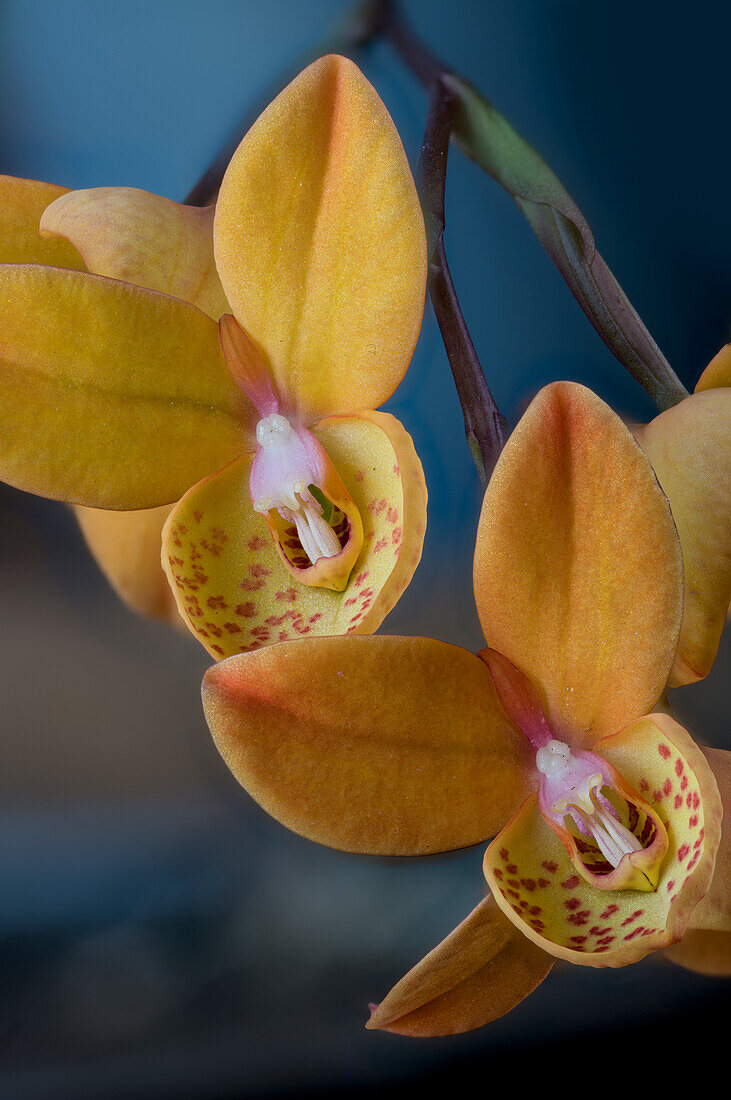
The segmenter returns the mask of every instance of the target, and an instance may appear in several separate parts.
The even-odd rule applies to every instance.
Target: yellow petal
[[[644,455],[618,417],[591,391],[571,383],[555,383],[540,391],[508,441],[486,491],[478,530],[474,571],[475,597],[487,644],[504,655],[537,686],[548,723],[557,739],[585,745],[650,709],[661,695],[674,655],[682,613],[682,563],[679,544],[669,508]]]
[[[182,626],[176,603],[160,563],[161,532],[171,508],[167,505],[159,508],[126,512],[97,510],[76,506],[74,510],[84,537],[95,559],[119,597],[135,612],[168,621],[174,625]]]
[[[46,252],[80,252],[89,272],[126,281],[186,300],[216,319],[228,309],[213,260],[213,207],[202,209],[184,206],[134,188],[98,188],[68,192],[61,189],[46,190],[36,204],[35,233],[38,238],[38,222],[46,240],[38,239]],[[160,563],[161,532],[170,507],[123,513],[80,508],[75,508],[80,527],[95,559],[121,599],[135,612],[181,624],[177,606]],[[40,256],[31,262],[53,262]]]
[[[328,846],[365,853],[416,855],[470,845],[492,834],[523,796],[526,783],[525,742],[504,717],[484,663],[467,651],[425,638],[370,637],[318,638],[282,643],[211,666],[203,681],[204,710],[217,747],[234,776],[267,812],[295,832]]]
[[[731,931],[731,752],[724,750],[707,747],[703,750],[718,785],[723,811],[721,839],[716,858],[713,878],[708,892],[693,911],[690,920],[690,927],[694,929],[707,930],[727,933]]]
[[[693,910],[709,887],[720,836],[721,807],[716,785],[705,758],[684,729],[665,714],[655,714],[635,722],[620,733],[601,740],[595,747],[652,806],[665,824],[670,846],[654,893],[631,890],[598,891],[577,874],[558,838],[545,822],[532,795],[486,851],[484,868],[487,881],[503,911],[540,947],[559,958],[596,967],[625,965],[682,938]]]
[[[714,931],[692,930],[685,934],[681,942],[667,949],[665,955],[674,963],[684,968],[705,975],[731,977],[731,933]]]
[[[64,238],[74,245],[90,272],[132,283],[191,302],[216,320],[229,309],[216,270],[213,255],[213,207],[201,208],[189,207],[138,189],[119,187],[71,191],[54,200],[44,212],[40,224],[43,235],[50,238]]]
[[[553,958],[529,942],[502,913],[492,897],[488,894],[466,919],[404,977],[374,1009],[366,1027],[416,1037],[427,1037],[461,1033],[487,1024],[509,1012],[538,986],[553,966]]]
[[[730,388],[709,390],[691,396],[636,431],[636,437],[651,462],[661,486],[669,499],[683,554],[685,582],[683,620],[678,648],[669,680],[669,688],[701,680],[710,671],[716,654],[731,597],[731,392]]]
[[[141,288],[79,272],[28,265],[8,265],[0,268],[0,402],[4,411],[0,445],[0,479],[36,494],[94,507],[124,509],[153,507],[178,499],[189,486],[233,458],[252,440],[243,427],[253,411],[226,371],[218,338],[218,325],[191,305]]]
[[[731,344],[726,344],[707,365],[695,388],[696,393],[710,388],[731,387]]]
[[[422,317],[426,275],[426,250],[423,220],[413,180],[400,139],[378,95],[350,60],[328,55],[307,68],[271,104],[242,141],[227,170],[218,199],[214,231],[216,259],[224,290],[238,321],[269,360],[273,377],[284,402],[283,412],[298,410],[306,424],[332,413],[351,413],[380,405],[390,396],[404,375],[414,349]]]
[[[76,249],[65,241],[46,241],[40,236],[39,227],[41,217],[46,206],[65,193],[66,189],[52,184],[0,175],[0,263],[18,263],[43,264],[83,270],[84,264]]]
[[[163,561],[182,616],[205,647],[216,659],[299,636],[373,632],[395,604],[417,567],[424,535],[426,492],[421,468],[407,433],[394,417],[381,413],[325,420],[314,430],[357,508],[364,527],[364,544],[344,592],[298,584],[284,564],[262,517],[251,508],[248,486],[251,456],[244,456],[210,479],[192,488],[173,510],[165,531]]]

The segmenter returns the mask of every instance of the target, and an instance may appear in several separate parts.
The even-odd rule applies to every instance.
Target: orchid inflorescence
[[[73,505],[92,551],[120,595],[133,609],[186,627],[216,661],[203,677],[203,707],[215,743],[235,777],[265,810],[289,828],[319,843],[351,852],[420,856],[491,840],[483,860],[487,894],[472,913],[374,1008],[368,1026],[413,1035],[445,1034],[477,1027],[507,1012],[545,978],[557,958],[593,967],[626,965],[665,948],[686,965],[726,967],[731,921],[723,805],[729,790],[728,753],[699,747],[667,710],[665,690],[703,679],[713,665],[731,596],[730,416],[731,345],[719,351],[690,396],[666,384],[658,417],[630,430],[596,394],[574,383],[556,382],[539,391],[502,450],[484,494],[474,557],[474,596],[487,647],[476,655],[432,639],[373,635],[409,583],[420,558],[426,523],[426,485],[411,437],[396,417],[379,410],[406,373],[420,329],[429,262],[435,255],[403,147],[385,107],[353,61],[331,54],[313,63],[282,91],[246,134],[227,167],[214,205],[199,209],[126,187],[77,191],[10,177],[0,177],[0,391],[7,416],[0,451],[0,476],[11,485]],[[536,192],[511,178],[511,137],[494,172],[525,204],[551,205],[577,225],[582,216],[536,157]],[[451,118],[464,142],[496,122],[475,93],[453,77],[444,85],[461,107]],[[598,309],[612,274],[586,262],[584,309]]]

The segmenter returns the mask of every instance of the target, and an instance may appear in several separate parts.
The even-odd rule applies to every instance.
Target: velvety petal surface
[[[133,611],[154,618],[164,619],[178,626],[183,626],[175,600],[160,562],[160,553],[162,529],[171,509],[169,505],[158,508],[126,512],[98,510],[76,506],[74,510],[81,530],[95,559],[117,594]]]
[[[552,957],[532,944],[502,913],[489,894],[481,901],[467,918],[407,974],[373,1010],[366,1027],[414,1037],[428,1037],[461,1033],[487,1024],[510,1011],[539,985],[550,971],[554,961]]]
[[[425,527],[426,488],[420,464],[407,431],[389,414],[371,413],[358,417],[329,418],[313,429],[358,509],[364,528],[364,543],[344,592],[299,584],[284,565],[263,517],[254,511],[249,500],[250,455],[244,456],[188,492],[174,509],[164,532],[163,560],[182,615],[205,648],[217,659],[279,641],[320,634],[369,633],[378,627],[408,584],[420,557]]]
[[[426,275],[426,243],[420,205],[400,138],[379,96],[353,63],[343,57],[326,56],[308,67],[269,106],[242,141],[225,174],[218,199],[214,231],[216,260],[224,289],[236,318],[268,358],[276,385],[284,401],[283,412],[299,410],[306,424],[331,413],[353,413],[383,404],[403,377],[414,349],[422,317]]]
[[[537,686],[548,723],[558,739],[585,746],[652,708],[662,692],[674,655],[682,613],[682,559],[670,508],[643,453],[617,416],[592,392],[577,384],[562,382],[549,385],[538,394],[506,444],[486,491],[477,536],[474,569],[475,598],[488,646],[503,654]]]
[[[504,717],[485,664],[467,651],[428,639],[362,636],[314,638],[270,646],[256,653],[231,658],[207,670],[203,685],[204,710],[216,745],[234,776],[266,811],[289,828],[317,842],[348,851],[394,855],[416,855],[466,846],[490,836],[525,794],[525,743]]]
[[[45,264],[67,268],[83,270],[84,264],[76,249],[66,241],[47,241],[40,236],[39,225],[44,209],[57,198],[67,193],[65,188],[43,182],[0,175],[0,263],[19,264]]]
[[[702,374],[695,388],[696,393],[710,388],[731,387],[731,344],[726,344],[709,363]]]
[[[675,687],[701,680],[709,672],[715,658],[731,596],[731,388],[709,390],[690,396],[636,431],[636,437],[651,463],[663,490],[669,499],[682,547],[685,579],[683,620],[678,647],[668,686]]]
[[[132,283],[191,302],[216,320],[229,309],[216,269],[213,254],[213,207],[199,208],[181,205],[166,198],[133,188],[113,187],[71,191],[54,200],[43,214],[40,224],[43,235],[50,238],[64,238],[74,245],[90,272]]]
[[[101,508],[124,509],[153,507],[178,499],[190,485],[220,467],[252,443],[246,424],[253,411],[225,369],[215,322],[191,305],[138,287],[84,273],[30,265],[8,265],[0,268],[0,398],[4,414],[0,456],[0,478],[35,494]]]
[[[656,892],[626,890],[605,891],[594,888],[577,874],[561,843],[543,819],[533,794],[487,849],[484,865],[486,879],[502,909],[536,944],[557,957],[590,966],[619,966],[636,961],[655,949],[669,946],[683,935],[692,912],[709,887],[720,834],[721,805],[714,778],[702,753],[683,729],[667,715],[656,714],[637,721],[618,734],[602,739],[595,747],[656,810],[668,831],[669,845]]]

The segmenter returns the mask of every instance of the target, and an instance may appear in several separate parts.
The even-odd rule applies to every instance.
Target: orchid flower
[[[0,176],[0,263],[40,264],[82,270],[118,279],[190,301],[216,320],[229,309],[215,269],[212,245],[213,207],[203,210],[182,206],[162,197],[132,188],[103,188],[75,191],[39,181]],[[169,505],[144,510],[114,511],[72,506],[87,545],[118,596],[135,612],[183,626],[160,559],[162,529],[171,509]]]
[[[668,685],[672,688],[699,681],[708,674],[715,658],[731,598],[731,448],[731,345],[726,345],[707,366],[696,386],[695,393],[634,431],[635,437],[649,458],[661,486],[669,500],[681,543],[684,565],[684,613],[678,647]]]
[[[109,189],[60,195],[43,215],[42,232],[74,244],[87,272],[15,263],[0,268],[0,391],[13,422],[0,447],[0,477],[20,488],[94,509],[156,509],[177,501],[164,524],[162,558],[181,616],[215,658],[252,649],[288,635],[373,631],[397,601],[418,565],[425,526],[426,488],[411,438],[394,416],[374,410],[391,395],[405,373],[418,336],[424,303],[426,248],[422,214],[401,141],[383,104],[353,62],[331,55],[311,65],[279,95],[244,137],[225,174],[215,211],[196,211],[141,192]],[[114,521],[94,516],[108,554],[124,560],[127,544]],[[149,543],[163,517],[159,511],[144,534]]]
[[[485,853],[484,871],[492,893],[374,1012],[370,1025],[413,1034],[436,1034],[475,1027],[509,1010],[545,976],[556,957],[591,966],[622,966],[681,939],[711,884],[721,830],[721,803],[712,768],[686,731],[666,713],[652,713],[672,666],[682,619],[683,569],[679,542],[669,507],[644,454],[616,415],[593,393],[574,383],[555,383],[540,391],[506,445],[487,488],[478,529],[474,573],[475,598],[488,649],[477,655],[427,638],[320,638],[308,645],[292,642],[218,663],[203,678],[204,708],[214,740],[233,774],[268,813],[306,837],[347,851],[416,856],[470,845],[497,834]],[[731,928],[727,881],[714,884],[713,927]]]

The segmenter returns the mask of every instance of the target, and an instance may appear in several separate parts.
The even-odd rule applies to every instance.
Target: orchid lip
[[[606,763],[593,753],[581,752],[575,755],[566,743],[553,739],[536,752],[536,766],[542,775],[540,795],[541,807],[545,817],[571,850],[572,860],[584,877],[597,884],[597,878],[610,873],[614,888],[631,887],[642,889],[655,889],[651,867],[643,869],[626,865],[625,858],[655,848],[657,859],[662,860],[666,846],[660,834],[662,826],[641,800],[628,797],[628,793],[618,788]],[[586,862],[585,850],[592,850],[595,854]],[[627,824],[623,822],[620,809],[623,805]],[[617,875],[627,879],[626,884],[616,880]]]

